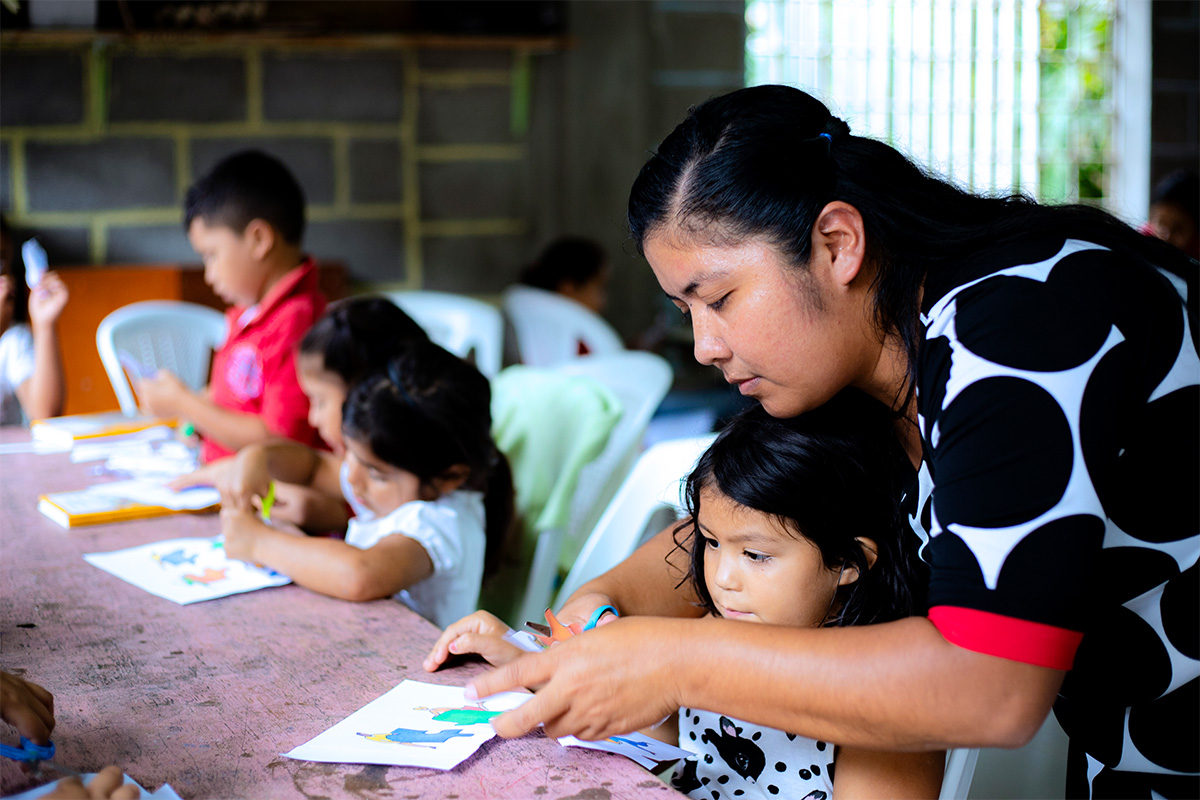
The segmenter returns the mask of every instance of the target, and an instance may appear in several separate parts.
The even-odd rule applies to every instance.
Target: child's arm
[[[161,369],[155,376],[137,381],[135,388],[142,412],[157,416],[185,418],[192,422],[197,431],[207,438],[213,439],[234,450],[239,450],[250,444],[264,441],[275,436],[259,415],[229,409],[212,402],[206,390],[192,391],[173,374]]]
[[[69,298],[67,287],[55,272],[48,272],[30,293],[29,306],[30,325],[33,337],[34,363],[32,375],[16,389],[17,398],[26,416],[32,420],[62,414],[65,392],[65,380],[60,350],[58,322]]]
[[[889,752],[839,747],[837,753],[833,795],[841,800],[888,797],[898,800],[928,798],[936,800],[940,793],[945,761],[945,751],[923,752]]]
[[[429,672],[435,671],[447,661],[451,655],[478,654],[491,664],[499,666],[508,663],[526,651],[502,638],[512,630],[507,624],[487,611],[480,610],[457,621],[446,628],[424,661],[424,668]]]
[[[366,551],[336,539],[309,538],[282,531],[265,524],[253,511],[223,507],[220,516],[228,557],[267,566],[290,577],[297,584],[326,595],[353,601],[363,601],[388,597],[431,576],[435,567],[424,547],[410,537],[400,534],[388,535]]]

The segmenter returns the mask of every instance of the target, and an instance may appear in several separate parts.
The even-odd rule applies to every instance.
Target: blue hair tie
[[[818,138],[823,138],[832,145],[832,138],[830,134],[824,132],[819,134],[818,133]]]

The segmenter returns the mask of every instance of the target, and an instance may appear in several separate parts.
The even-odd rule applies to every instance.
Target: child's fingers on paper
[[[450,645],[458,638],[469,633],[490,633],[503,634],[509,630],[507,625],[490,613],[481,610],[466,616],[449,625],[438,638],[424,662],[426,671],[434,671],[451,656]],[[472,650],[456,650],[455,653],[468,652],[477,652]]]
[[[50,800],[87,800],[89,797],[88,790],[83,785],[80,777],[69,777],[61,780],[56,784],[52,791],[42,796]]]

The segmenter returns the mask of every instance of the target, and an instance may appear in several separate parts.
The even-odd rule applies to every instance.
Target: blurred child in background
[[[0,425],[16,425],[35,419],[56,416],[62,413],[65,397],[65,381],[61,356],[58,323],[69,297],[65,284],[55,272],[49,272],[41,277],[34,290],[28,290],[23,261],[17,256],[14,242],[7,222],[0,218]]]
[[[283,163],[260,151],[246,151],[226,158],[189,189],[185,203],[185,225],[190,243],[203,260],[205,280],[227,304],[228,336],[213,358],[209,387],[194,392],[168,371],[134,382],[142,409],[153,415],[181,417],[191,421],[203,439],[202,459],[207,461],[228,455],[247,445],[281,435],[309,445],[319,441],[308,419],[308,402],[298,382],[295,367],[295,346],[325,309],[325,299],[318,288],[316,264],[300,249],[305,222],[304,196],[300,187]]]

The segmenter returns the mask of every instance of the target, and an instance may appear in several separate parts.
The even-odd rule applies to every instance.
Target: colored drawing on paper
[[[162,555],[152,552],[150,557],[162,566],[165,564],[177,566],[185,564],[190,564],[194,565],[198,554],[194,553],[188,556],[183,548],[179,548],[168,554]]]
[[[442,744],[456,737],[469,737],[471,735],[457,728],[451,728],[439,731],[426,731],[404,728],[397,728],[389,733],[383,733],[371,734],[359,732],[358,735],[372,741],[387,742],[404,745],[430,747],[437,744]]]
[[[216,570],[206,566],[202,575],[186,574],[180,577],[187,585],[200,584],[208,585],[227,578],[227,569],[224,568]]]
[[[379,764],[450,769],[472,755],[480,746],[496,735],[488,721],[493,717],[516,707],[533,696],[525,693],[506,692],[487,698],[486,704],[467,701],[463,687],[444,686],[407,680],[332,727],[285,754],[290,758],[333,763]]]
[[[631,738],[627,738],[618,736],[613,736],[605,740],[618,744],[622,744],[642,749],[649,753],[652,749],[649,742],[636,740]]]
[[[418,707],[413,710],[431,712],[433,721],[444,722],[459,725],[487,724],[493,718],[503,713],[502,711],[492,711],[485,708],[480,704],[457,707]]]
[[[179,538],[112,552],[87,554],[83,557],[90,563],[148,592],[180,604],[186,604],[289,583],[290,578],[228,557],[219,538]]]

